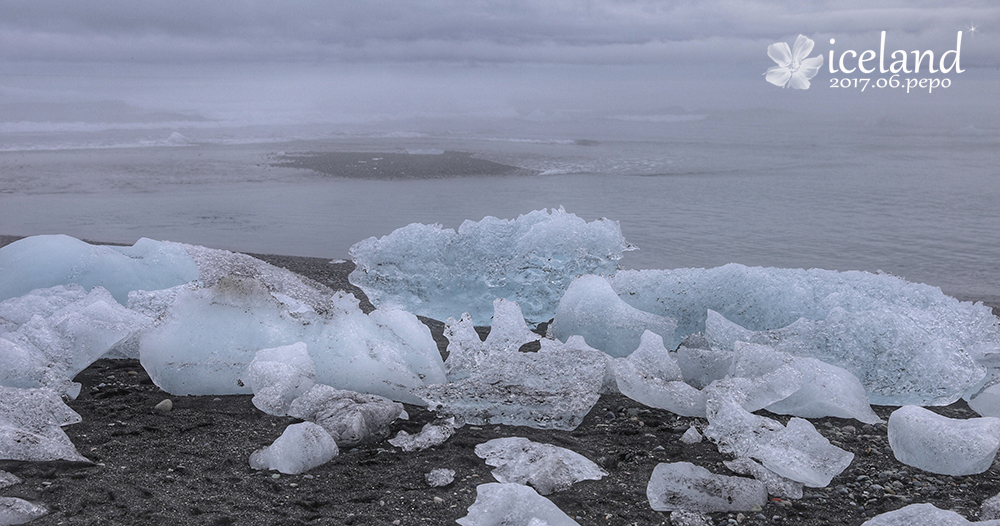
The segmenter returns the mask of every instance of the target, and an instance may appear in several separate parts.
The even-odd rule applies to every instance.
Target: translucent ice
[[[66,460],[81,462],[91,462],[79,454],[61,427],[80,422],[82,418],[64,403],[59,395],[47,389],[25,389],[0,386],[0,459],[35,461]]]
[[[767,493],[763,484],[753,479],[713,474],[706,469],[687,462],[660,463],[654,469],[646,490],[649,503],[653,510],[660,511],[689,510],[706,513],[732,511],[747,511],[756,506],[763,506],[767,501]]]
[[[35,289],[76,283],[89,290],[95,286],[101,286],[108,290],[121,305],[126,303],[129,290],[164,290],[199,278],[198,267],[181,244],[155,241],[143,238],[130,247],[93,245],[65,235],[44,235],[25,238],[0,248],[0,300],[21,296]]]
[[[862,526],[970,526],[974,525],[987,526],[1000,526],[1000,520],[991,520],[971,522],[954,511],[940,509],[929,503],[911,504],[900,509],[880,514],[863,523]]]
[[[539,340],[541,336],[529,331],[518,304],[499,297],[494,302],[493,322],[489,334],[484,342],[479,338],[469,314],[465,313],[457,323],[452,317],[447,320],[444,333],[450,342],[447,348],[449,354],[445,364],[448,380],[453,381],[468,377],[472,371],[479,369],[489,353],[500,354],[515,352],[526,343]]]
[[[440,320],[469,312],[475,325],[489,325],[490,306],[495,298],[502,297],[517,302],[531,323],[552,319],[557,303],[573,279],[580,274],[607,274],[615,271],[622,252],[631,248],[624,240],[617,222],[601,219],[588,223],[575,215],[559,210],[537,210],[510,220],[487,217],[478,222],[465,221],[457,231],[436,225],[411,224],[381,238],[370,238],[354,245],[350,251],[357,268],[350,276],[351,283],[361,288],[375,306],[401,309]]]
[[[639,346],[643,333],[648,330],[661,336],[671,349],[676,347],[674,336],[676,322],[672,319],[639,310],[620,299],[604,277],[593,275],[586,275],[575,278],[559,302],[551,328],[554,337],[564,341],[571,335],[582,335],[589,345],[616,357],[627,356]]]
[[[1000,352],[1000,324],[987,306],[959,301],[943,294],[938,288],[908,282],[893,276],[817,270],[751,268],[734,264],[712,269],[621,271],[608,280],[621,298],[638,309],[677,319],[679,336],[707,330],[704,322],[710,309],[753,334],[748,341],[773,345],[776,349],[799,356],[815,358],[851,371],[865,386],[873,404],[900,404],[909,403],[943,405],[954,401],[983,378],[985,370],[975,362]]]
[[[570,430],[576,428],[597,401],[605,378],[608,355],[587,346],[580,337],[572,337],[564,344],[555,340],[543,339],[538,352],[487,352],[479,360],[469,376],[459,381],[417,388],[411,392],[420,398],[431,408],[446,414],[460,417],[468,424],[498,424],[523,425],[537,428]]]
[[[803,484],[783,477],[765,468],[753,460],[745,457],[729,461],[724,461],[724,465],[734,472],[743,475],[750,475],[764,484],[769,495],[790,499],[801,499],[803,495]]]
[[[22,499],[13,497],[0,497],[0,526],[24,524],[47,514],[48,510],[44,506],[37,505]]]
[[[247,380],[254,394],[252,402],[257,408],[266,413],[277,416],[285,416],[293,400],[306,392],[315,385],[316,368],[308,353],[306,343],[298,342],[292,345],[261,350],[257,352],[247,368]]]
[[[424,425],[419,433],[412,435],[402,430],[398,432],[397,436],[389,440],[390,444],[401,448],[405,452],[410,452],[422,450],[438,445],[444,442],[453,435],[457,426],[454,418],[449,418],[445,422],[438,424],[428,423]]]
[[[1000,493],[984,501],[981,506],[979,516],[981,519],[986,520],[1000,519]]]
[[[577,482],[585,480],[599,480],[607,474],[593,462],[581,455],[567,449],[547,444],[537,443],[521,437],[508,437],[490,440],[475,447],[476,455],[484,459],[488,465],[496,467],[492,472],[495,479],[502,483],[516,483],[530,485],[542,496],[567,489]]]
[[[854,418],[864,423],[874,424],[882,421],[871,409],[864,387],[855,376],[845,369],[824,363],[814,358],[801,358],[777,351],[769,346],[737,342],[732,372],[737,376],[762,378],[773,371],[778,371],[786,365],[801,375],[800,387],[784,398],[765,407],[771,412],[808,418],[836,417],[843,418]],[[779,374],[779,378],[786,378],[790,375]]]
[[[706,437],[716,442],[721,452],[758,460],[768,469],[784,477],[804,484],[810,487],[825,487],[833,477],[845,470],[853,460],[853,454],[831,445],[829,441],[817,432],[811,423],[801,418],[791,418],[786,426],[768,418],[752,414],[741,405],[742,391],[739,382],[718,381],[706,389],[706,405],[709,424],[704,433]]]
[[[674,356],[682,372],[683,380],[690,385],[698,389],[702,389],[716,380],[725,378],[728,374],[734,358],[734,353],[730,350],[723,350],[711,349],[703,338],[697,338],[697,341],[693,341],[697,335],[691,335],[678,349]]]
[[[401,415],[404,409],[402,405],[380,396],[336,389],[327,385],[317,384],[292,401],[288,410],[289,415],[319,424],[331,435],[340,447],[348,447],[381,440],[388,436],[390,424]]]
[[[275,470],[287,474],[300,474],[325,463],[338,455],[339,451],[336,442],[321,426],[310,422],[303,422],[298,424],[289,425],[282,434],[271,445],[258,450],[252,453],[249,460],[251,468],[260,470],[264,469]]]
[[[648,406],[667,410],[683,416],[705,417],[705,397],[699,390],[683,382],[681,370],[663,344],[662,337],[647,330],[642,336],[641,342],[636,350],[626,357],[613,359],[610,364],[618,391],[630,398]]]
[[[443,487],[451,484],[454,480],[456,472],[452,469],[440,468],[432,470],[425,475],[425,479],[429,486],[434,487]]]
[[[1000,419],[991,417],[974,418],[965,420],[951,419],[917,406],[904,406],[890,414],[888,428],[888,440],[896,459],[905,464],[935,473],[958,476],[982,473],[990,468],[1000,445]]]
[[[177,294],[158,324],[142,333],[140,341],[140,360],[156,384],[171,394],[232,394],[249,392],[249,387],[240,385],[239,378],[258,350],[304,342],[316,369],[316,382],[342,389],[378,394],[415,404],[421,401],[408,393],[410,388],[445,381],[443,364],[429,330],[413,315],[405,312],[377,310],[367,315],[362,312],[354,296],[339,292],[328,298],[332,306],[326,316],[298,310],[271,292],[267,284],[254,278],[222,277],[212,287],[187,289]]]
[[[455,520],[463,526],[580,526],[548,499],[541,496],[533,489],[525,485],[513,483],[490,483],[477,486],[477,499],[469,508],[467,516]]]
[[[679,440],[683,443],[687,444],[691,444],[700,443],[703,438],[694,425],[691,425],[687,431],[685,431]]]
[[[2,489],[14,485],[19,484],[23,481],[20,478],[8,472],[0,470],[0,489]]]
[[[970,407],[979,414],[983,416],[996,417],[1000,417],[1000,382],[986,388],[970,399],[968,403]]]

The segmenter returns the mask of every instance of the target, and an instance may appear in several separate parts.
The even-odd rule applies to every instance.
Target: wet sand
[[[445,151],[441,153],[416,153],[350,152],[331,151],[333,152],[309,152],[278,155],[273,157],[272,166],[308,169],[331,176],[340,177],[389,180],[510,175],[533,175],[537,172],[474,157],[468,152]]]

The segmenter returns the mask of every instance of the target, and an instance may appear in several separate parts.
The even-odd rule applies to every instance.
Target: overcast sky
[[[669,102],[652,100],[672,85],[679,101],[691,106],[715,99],[731,104],[736,94],[716,85],[723,76],[765,91],[762,73],[774,63],[766,56],[767,45],[803,34],[815,40],[814,54],[878,48],[880,31],[887,31],[887,49],[933,50],[938,54],[955,47],[956,33],[963,30],[962,65],[968,79],[990,77],[1000,66],[1000,4],[995,0],[845,0],[659,1],[567,0],[281,1],[0,0],[0,102],[63,96],[124,98],[135,104],[170,99],[164,92],[130,85],[119,94],[99,84],[37,80],[37,75],[86,71],[88,75],[158,76],[193,79],[224,70],[242,79],[260,78],[259,92],[239,91],[234,95],[260,103],[290,89],[311,106],[326,104],[338,96],[355,107],[394,111],[385,101],[402,96],[397,105],[412,107],[416,99],[440,98],[444,103],[471,106],[476,92],[504,102],[496,107],[479,105],[478,112],[504,111],[567,98],[566,91],[574,91],[578,106],[608,100],[608,94],[644,82],[648,87],[626,98],[635,110]],[[234,96],[231,84],[211,93],[176,95],[172,108],[183,109],[186,101],[196,110]],[[327,99],[301,85],[323,86],[324,72],[336,75],[336,85],[325,84]],[[996,94],[995,79],[991,85],[976,87],[968,97]],[[593,81],[595,89],[584,94],[577,85]],[[710,83],[718,89],[698,100],[705,92],[701,83]],[[816,80],[829,77],[825,64]]]

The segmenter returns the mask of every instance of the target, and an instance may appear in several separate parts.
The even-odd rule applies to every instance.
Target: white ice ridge
[[[515,483],[489,483],[477,486],[477,496],[475,501],[468,509],[467,515],[455,521],[463,526],[579,526],[577,522],[560,510],[557,506],[528,486]]]
[[[943,294],[939,288],[908,282],[895,276],[821,270],[757,268],[733,264],[711,269],[621,271],[607,279],[621,299],[640,310],[677,319],[679,338],[703,330],[714,348],[725,350],[740,340],[772,345],[775,349],[802,357],[811,357],[851,371],[864,385],[873,404],[945,405],[955,401],[971,388],[977,388],[986,372],[981,363],[995,362],[1000,349],[1000,322],[986,305],[958,301]],[[709,310],[732,323],[727,327],[706,327]]]
[[[911,504],[900,509],[880,514],[863,523],[862,526],[994,526],[1000,526],[1000,520],[970,521],[954,511],[940,509],[929,503]]]
[[[918,406],[904,406],[890,414],[888,429],[888,440],[896,459],[905,464],[930,472],[955,476],[961,476],[982,473],[991,467],[1000,445],[1000,418],[988,417],[965,419],[950,419]]]
[[[632,248],[625,240],[616,221],[601,219],[588,222],[560,208],[551,210],[537,210],[511,220],[486,217],[479,222],[465,221],[456,231],[439,225],[411,224],[380,238],[369,238],[354,245],[349,252],[357,267],[350,275],[351,283],[361,288],[375,306],[401,309],[442,321],[469,312],[475,325],[489,325],[490,307],[495,297],[507,298],[520,304],[527,320],[536,323],[552,319],[558,301],[575,277],[584,274],[608,274],[614,272],[623,252]]]
[[[265,469],[274,470],[287,474],[300,474],[325,463],[338,455],[339,451],[336,442],[320,425],[310,422],[304,422],[297,424],[289,425],[282,434],[272,444],[252,453],[249,460],[250,467],[259,470]]]
[[[506,437],[491,440],[475,446],[475,454],[485,460],[488,465],[496,467],[491,473],[498,482],[530,485],[542,496],[567,489],[577,482],[585,480],[600,480],[607,473],[586,457],[567,449],[548,444],[533,442],[526,438],[516,437]]]
[[[81,417],[64,403],[59,395],[47,389],[28,389],[5,387],[0,386],[0,459],[10,460],[39,461],[65,460],[79,462],[91,462],[79,454],[63,430],[63,426],[81,422]]]
[[[422,403],[408,391],[419,386],[445,381],[444,366],[428,328],[410,313],[380,309],[366,315],[360,310],[358,299],[341,291],[330,296],[330,310],[322,317],[309,307],[273,291],[257,278],[221,277],[212,287],[184,287],[174,298],[155,326],[143,332],[140,338],[140,361],[156,384],[171,394],[227,394],[250,393],[250,388],[239,378],[259,350],[304,342],[316,371],[315,382],[347,390],[376,394],[411,403]]]

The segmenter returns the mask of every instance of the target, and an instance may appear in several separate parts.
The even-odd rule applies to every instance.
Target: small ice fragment
[[[24,524],[47,514],[48,510],[44,507],[19,498],[9,497],[0,497],[0,525],[6,526]]]
[[[81,416],[68,407],[56,393],[45,389],[25,389],[0,386],[0,459],[35,461],[65,460],[77,462],[90,462],[90,460],[80,455],[61,427],[82,421]]]
[[[468,509],[468,515],[456,520],[461,526],[513,526],[517,525],[530,526],[580,526],[547,498],[541,496],[533,489],[525,485],[513,483],[490,483],[477,486],[477,499]]]
[[[258,450],[252,453],[249,460],[250,467],[259,470],[263,469],[276,470],[285,474],[300,474],[325,463],[338,455],[339,451],[335,440],[320,426],[310,422],[303,422],[298,424],[289,425],[282,434],[271,445]]]
[[[991,467],[1000,445],[1000,418],[984,417],[961,420],[948,418],[918,406],[904,406],[890,414],[888,429],[888,440],[896,459],[905,464],[934,473],[959,476],[982,473]]]
[[[801,499],[803,495],[803,484],[781,476],[765,468],[750,458],[743,457],[728,461],[724,461],[724,465],[735,473],[742,475],[750,475],[764,484],[769,495],[789,499]]]
[[[734,353],[730,350],[716,350],[708,348],[707,343],[702,341],[697,335],[692,335],[680,345],[674,354],[676,361],[682,372],[683,380],[696,389],[702,389],[716,380],[725,378],[728,374],[734,358]]]
[[[22,482],[20,478],[8,472],[0,470],[0,489],[6,488],[6,487],[18,484]]]
[[[989,526],[1000,526],[1000,521],[992,520],[972,522],[954,511],[940,509],[929,503],[907,505],[900,509],[880,514],[863,523],[862,526],[970,526],[974,525]]]
[[[288,410],[288,415],[320,424],[341,447],[348,447],[380,440],[389,435],[389,426],[403,411],[403,405],[380,396],[335,389],[323,384],[316,384],[302,395],[293,400]]]
[[[437,468],[425,474],[425,479],[430,487],[443,487],[453,483],[455,476],[455,470],[442,468]]]
[[[452,436],[456,428],[455,419],[453,417],[440,424],[435,424],[429,423],[425,424],[419,433],[412,435],[402,430],[397,433],[396,437],[387,441],[392,445],[399,447],[405,452],[411,452],[423,450],[443,443]]]
[[[532,485],[542,496],[567,489],[575,483],[584,480],[598,480],[607,474],[593,462],[581,455],[567,449],[547,444],[532,442],[526,438],[516,437],[492,439],[475,447],[476,455],[484,459],[488,465],[496,467],[492,472],[495,479],[502,483],[515,483]]]
[[[683,434],[679,440],[683,443],[687,444],[691,444],[700,443],[703,438],[694,425],[691,425],[687,431]]]
[[[675,347],[674,334],[677,324],[673,319],[639,310],[620,299],[604,277],[593,275],[586,275],[575,278],[559,302],[551,328],[555,338],[565,341],[569,337],[575,335],[583,336],[589,345],[615,357],[627,356],[638,347],[645,331],[651,331],[661,337],[661,347],[666,341],[671,349]]]
[[[654,469],[647,487],[647,498],[653,510],[662,511],[688,510],[706,513],[725,511],[745,511],[757,506],[763,506],[767,501],[767,494],[764,484],[753,479],[712,474],[706,469],[687,462],[660,463]]]

